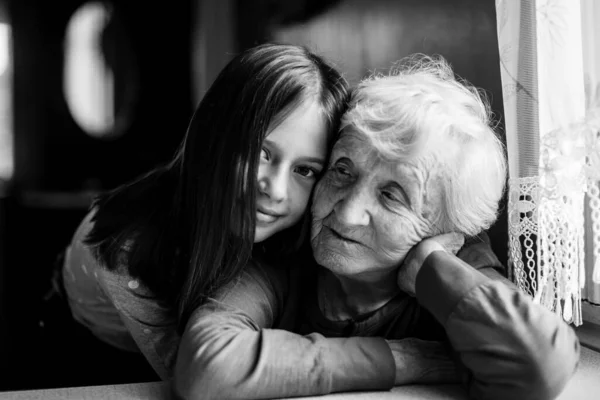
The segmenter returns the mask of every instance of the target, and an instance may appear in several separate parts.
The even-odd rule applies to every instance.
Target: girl
[[[179,336],[191,313],[211,294],[237,277],[252,257],[285,263],[300,247],[306,235],[305,213],[312,188],[323,167],[346,105],[348,86],[338,71],[319,56],[300,46],[264,44],[240,53],[221,72],[195,111],[180,149],[170,163],[97,198],[90,211],[77,230],[66,253],[62,271],[62,283],[74,319],[111,347],[128,352],[141,352],[161,379],[169,378],[179,342]]]

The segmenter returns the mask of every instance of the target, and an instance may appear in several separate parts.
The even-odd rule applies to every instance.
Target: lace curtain
[[[581,298],[600,305],[600,29],[595,26],[600,19],[600,2],[593,0],[496,0],[497,22],[509,166],[509,259],[511,279],[538,302],[560,314],[568,323],[582,324]]]

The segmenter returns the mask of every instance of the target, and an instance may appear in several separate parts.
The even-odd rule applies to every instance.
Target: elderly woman
[[[328,168],[314,191],[311,241],[315,262],[284,269],[256,265],[194,313],[186,328],[179,349],[173,388],[182,398],[266,398],[315,395],[338,391],[388,389],[395,384],[462,381],[473,399],[551,399],[558,395],[576,368],[579,352],[577,337],[567,324],[520,292],[499,273],[497,260],[477,235],[494,222],[505,182],[506,170],[503,148],[490,125],[490,110],[474,88],[456,80],[449,66],[442,60],[423,59],[402,66],[393,75],[368,78],[358,86],[343,121],[341,134],[333,149]],[[463,236],[476,243],[453,255],[463,245]]]

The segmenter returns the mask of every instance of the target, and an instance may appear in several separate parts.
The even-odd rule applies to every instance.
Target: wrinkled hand
[[[445,251],[452,254],[456,254],[464,244],[465,240],[464,235],[457,233],[447,233],[440,235],[431,237],[423,240],[411,249],[404,260],[398,271],[397,279],[398,285],[402,291],[414,297],[415,295],[415,285],[417,275],[425,260],[432,252],[440,250]]]
[[[396,366],[395,385],[413,384],[422,383],[433,383],[437,384],[448,383],[456,383],[460,382],[460,376],[456,364],[452,359],[449,351],[441,342],[433,341],[427,341],[415,338],[409,338],[398,340],[387,340],[393,355]]]

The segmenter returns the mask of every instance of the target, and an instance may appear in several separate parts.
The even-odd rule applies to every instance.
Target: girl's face
[[[294,225],[301,219],[307,207],[310,196],[318,176],[324,167],[327,154],[327,126],[319,107],[315,102],[309,101],[302,104],[268,134],[263,143],[257,179],[258,185],[256,219],[255,243],[263,242],[274,234]]]

